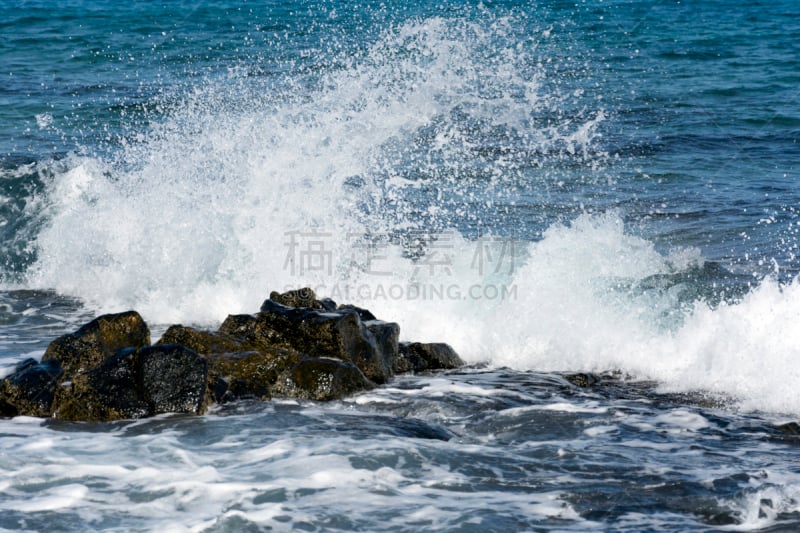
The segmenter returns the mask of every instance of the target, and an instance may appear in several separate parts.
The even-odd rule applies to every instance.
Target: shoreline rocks
[[[281,293],[273,292],[254,315],[229,315],[215,332],[179,325],[170,326],[158,342],[151,344],[149,328],[136,311],[99,316],[76,331],[52,340],[39,363],[32,358],[19,363],[12,373],[0,381],[0,417],[21,416],[50,417],[74,421],[106,421],[143,418],[165,413],[204,414],[210,404],[247,399],[270,400],[273,396],[322,401],[336,400],[389,382],[398,373],[454,369],[465,364],[447,343],[399,343],[400,325],[377,319],[370,311],[347,305],[339,305],[327,298],[318,299],[310,288]]]

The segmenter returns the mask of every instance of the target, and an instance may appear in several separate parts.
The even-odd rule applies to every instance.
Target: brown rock
[[[336,400],[361,391],[375,387],[353,363],[330,358],[305,358],[293,367],[283,372],[273,388],[273,393],[277,396],[282,396],[321,401]]]
[[[148,327],[140,315],[135,310],[122,313],[103,315],[86,324],[73,333],[61,336],[50,343],[42,359],[43,362],[52,359],[57,359],[68,376],[76,372],[90,369],[99,365],[106,359],[112,356],[118,349],[126,347],[142,347],[150,344],[150,335]]]
[[[395,368],[396,373],[410,372],[415,371],[455,369],[465,365],[463,361],[453,349],[447,343],[434,343],[404,342],[399,344],[399,354]]]

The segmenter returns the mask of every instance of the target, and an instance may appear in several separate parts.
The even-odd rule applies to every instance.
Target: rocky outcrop
[[[230,315],[215,332],[179,325],[170,326],[158,342],[151,346],[149,328],[136,311],[100,316],[72,333],[57,338],[48,347],[40,363],[30,358],[19,364],[10,375],[0,381],[0,416],[29,415],[79,421],[105,421],[140,418],[165,413],[203,414],[211,402],[221,403],[246,398],[268,400],[274,396],[323,401],[339,399],[389,381],[395,373],[456,368],[464,364],[448,344],[399,343],[399,325],[379,320],[368,310],[352,306],[338,306],[331,299],[320,299],[308,288],[281,294],[273,292],[255,315]]]
[[[62,419],[81,421],[105,421],[146,417],[166,413],[202,414],[206,408],[206,390],[208,378],[208,364],[205,358],[190,349],[180,345],[160,345],[138,349],[124,348],[95,368],[77,373],[61,384],[57,391],[53,407],[53,417]]]
[[[336,310],[336,303],[329,298],[317,299],[316,295],[312,289],[308,288],[303,288],[296,290],[288,291],[284,293],[279,293],[276,291],[271,292],[269,299],[287,307],[304,308],[309,308],[330,311]]]
[[[386,353],[387,344],[380,346],[374,334],[362,321],[356,309],[341,309],[327,310],[308,307],[290,307],[282,304],[273,297],[264,302],[259,313],[255,315],[234,315],[227,318],[220,328],[221,332],[241,337],[257,349],[285,347],[313,357],[326,357],[352,362],[372,381],[379,384],[386,383],[393,374],[393,362],[397,353]]]

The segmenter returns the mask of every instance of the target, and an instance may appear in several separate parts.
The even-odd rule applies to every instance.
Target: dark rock
[[[163,413],[185,413],[202,414],[205,410],[205,394],[208,372],[208,363],[203,357],[185,347],[177,345],[146,346],[140,349],[124,348],[95,368],[75,374],[57,389],[53,409],[55,418],[78,421],[107,421],[141,418]]]
[[[575,373],[573,374],[567,374],[563,376],[565,380],[578,387],[587,388],[592,386],[600,382],[600,378],[594,374],[588,373]]]
[[[786,435],[791,435],[795,436],[800,435],[800,425],[796,422],[788,422],[780,425],[776,425],[775,428],[779,433]]]
[[[399,338],[400,328],[398,324],[379,320],[366,320],[364,325],[374,337],[382,359],[390,376],[394,374],[394,370],[396,366],[399,353]]]
[[[201,355],[249,351],[253,349],[252,345],[239,337],[222,332],[210,332],[180,325],[171,325],[155,345],[179,344],[188,348]]]
[[[224,321],[219,329],[220,333],[231,335],[240,339],[253,350],[270,350],[278,347],[291,348],[290,344],[284,337],[281,331],[275,328],[272,324],[259,320],[255,315],[229,315]]]
[[[336,310],[336,303],[329,298],[317,299],[315,292],[310,288],[300,288],[302,289],[293,290],[282,293],[275,291],[271,292],[269,299],[282,305],[295,308],[310,308],[331,311]]]
[[[331,312],[336,310],[337,306],[336,302],[329,298],[323,298],[318,300],[318,302],[321,306],[323,310]]]
[[[435,343],[403,342],[399,344],[399,353],[395,369],[395,373],[400,373],[413,371],[415,372],[429,370],[455,369],[464,366],[465,363],[449,345],[445,343]]]
[[[375,387],[353,363],[331,358],[305,358],[296,365],[281,374],[272,391],[277,396],[282,396],[321,401],[326,401],[340,399],[357,392]]]
[[[269,400],[271,396],[271,387],[277,380],[280,373],[299,362],[303,355],[298,352],[290,349],[277,348],[267,351],[244,352],[209,355],[209,374],[212,380],[212,390],[216,403],[222,403],[242,398],[254,398],[264,400]]]
[[[361,320],[365,322],[370,321],[377,320],[374,314],[368,310],[349,304],[345,304],[338,306],[337,310],[353,310],[357,312]]]
[[[208,364],[207,359],[182,345],[165,345],[141,348],[138,353],[138,377],[143,399],[147,402],[151,414],[174,413],[185,413],[202,414],[206,407],[205,393],[208,375]]]
[[[118,349],[126,347],[142,347],[150,344],[150,335],[148,327],[139,314],[135,310],[121,313],[104,315],[93,320],[80,328],[76,332],[59,337],[50,343],[42,359],[42,362],[53,359],[58,360],[67,375],[80,371],[90,369],[99,365],[106,359],[112,356]]]
[[[464,364],[448,344],[398,343],[399,325],[377,319],[370,311],[350,305],[340,306],[328,298],[319,299],[310,288],[282,293],[273,292],[256,315],[230,315],[214,333],[180,325],[171,326],[154,346],[150,346],[150,331],[136,311],[100,316],[73,333],[59,337],[49,345],[40,364],[31,359],[20,364],[11,375],[0,381],[0,416],[33,415],[85,421],[106,421],[144,417],[164,413],[203,413],[211,400],[221,403],[242,398],[270,399],[272,395],[318,400],[338,399],[388,381],[394,372],[458,368]]]
[[[391,417],[391,433],[398,437],[450,441],[455,435],[446,429],[438,425],[428,423],[422,420],[413,418],[401,418]]]
[[[230,390],[230,382],[219,376],[211,376],[209,379],[208,388],[208,392],[211,396],[211,400],[218,404],[222,404],[237,400],[237,396]]]
[[[303,355],[292,348],[281,346],[282,342],[276,340],[275,336],[264,330],[264,335],[259,334],[259,325],[251,315],[242,315],[229,318],[221,329],[229,328],[239,334],[228,333],[224,331],[210,332],[179,325],[171,326],[156,344],[180,344],[206,357],[209,362],[209,390],[212,400],[218,403],[224,403],[238,399],[247,398],[269,400],[271,396],[271,386],[286,368],[297,363]],[[276,342],[277,346],[272,346],[270,342]]]
[[[137,386],[137,351],[131,348],[121,350],[94,369],[77,373],[72,376],[70,381],[63,382],[56,391],[52,417],[74,421],[107,421],[142,418],[152,414],[149,405],[141,396]]]
[[[290,308],[268,299],[261,307],[261,311],[255,318],[260,336],[272,338],[310,356],[335,358],[355,363],[368,378],[378,383],[385,383],[391,375],[391,369],[387,364],[373,334],[362,322],[357,312],[353,310],[338,310],[334,312],[327,312],[304,308]],[[273,333],[267,334],[270,329]]]
[[[362,322],[356,309],[342,309],[327,311],[305,307],[288,307],[271,298],[265,301],[257,315],[229,315],[218,330],[222,333],[243,339],[253,350],[262,351],[278,348],[292,349],[309,356],[335,358],[355,363],[369,379],[380,384],[387,382],[393,373],[393,361],[396,357],[392,339],[396,325],[372,325],[374,332]],[[381,336],[381,340],[376,339],[375,333]]]
[[[58,360],[50,360],[40,363],[32,359],[27,359],[16,366],[14,372],[0,382],[0,416],[15,416],[20,415],[45,417],[50,415],[55,392],[59,378],[64,374]]]

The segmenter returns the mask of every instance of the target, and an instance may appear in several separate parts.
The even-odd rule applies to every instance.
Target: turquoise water
[[[800,7],[794,2],[642,2],[593,0],[581,2],[386,3],[0,2],[0,362],[5,369],[25,356],[39,357],[51,339],[99,313],[138,309],[156,333],[177,322],[213,327],[229,313],[253,312],[270,290],[312,285],[322,295],[360,304],[401,325],[404,339],[447,340],[476,368],[447,376],[417,376],[337,405],[291,404],[243,405],[202,417],[96,427],[25,420],[4,421],[0,451],[5,528],[232,530],[250,528],[325,530],[582,530],[791,529],[797,525],[796,438],[778,427],[800,415],[795,383],[800,311],[798,241],[800,226]],[[558,376],[565,371],[614,372],[597,390],[576,390]],[[244,467],[219,450],[247,449]],[[373,516],[363,501],[386,510]]]

